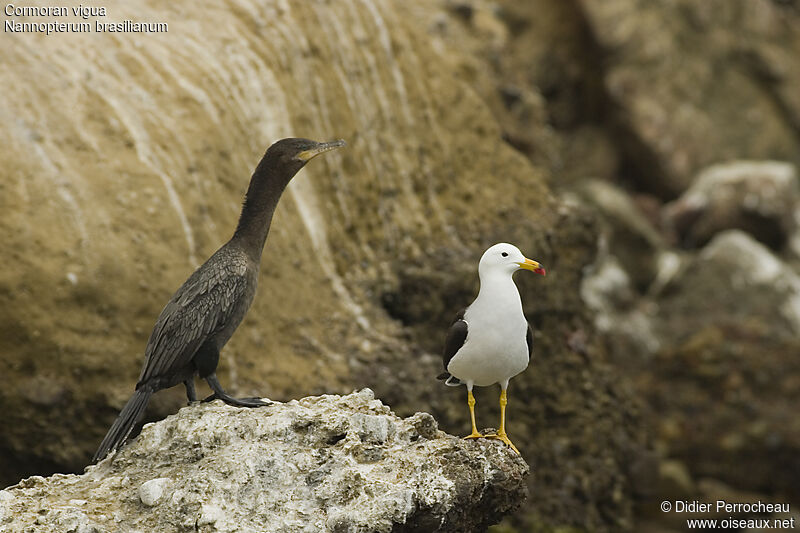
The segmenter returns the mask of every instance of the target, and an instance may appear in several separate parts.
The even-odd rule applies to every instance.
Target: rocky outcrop
[[[208,533],[241,531],[308,532],[479,532],[525,503],[528,468],[522,459],[497,440],[464,441],[441,432],[432,416],[423,412],[400,420],[367,389],[344,396],[311,397],[258,409],[233,408],[218,402],[190,406],[162,421],[145,427],[140,436],[114,455],[87,470],[86,474],[28,478],[0,493],[0,528],[6,532],[178,531],[182,529]]]

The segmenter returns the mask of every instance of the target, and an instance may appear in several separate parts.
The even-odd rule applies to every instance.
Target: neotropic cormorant
[[[93,457],[94,463],[123,444],[142,415],[151,395],[160,390],[184,383],[190,403],[197,400],[194,384],[195,373],[206,380],[215,393],[207,399],[219,398],[232,406],[259,407],[269,403],[257,398],[233,398],[222,389],[215,372],[218,364],[220,351],[232,335],[244,317],[255,295],[261,255],[276,206],[283,191],[295,174],[311,159],[317,155],[344,145],[344,140],[322,143],[300,138],[287,138],[271,145],[253,173],[234,235],[188,278],[172,297],[159,315],[146,347],[144,365],[134,393],[109,430]]]
[[[523,313],[519,292],[512,278],[513,273],[520,269],[530,270],[545,275],[545,269],[537,262],[526,258],[517,247],[506,243],[499,243],[486,250],[479,262],[480,291],[477,297],[468,307],[458,313],[447,334],[443,356],[445,371],[437,377],[452,386],[465,384],[468,392],[468,404],[471,416],[472,432],[467,438],[485,437],[477,430],[474,411],[475,401],[472,392],[473,386],[488,386],[498,382],[501,387],[500,403],[501,413],[500,426],[496,434],[484,436],[501,440],[519,453],[507,435],[505,427],[505,409],[507,402],[507,388],[510,379],[527,368],[532,353],[533,343],[532,331]]]

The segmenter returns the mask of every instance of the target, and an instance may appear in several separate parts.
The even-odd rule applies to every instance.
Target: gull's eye
[[[509,254],[507,252],[503,252],[501,253],[502,257],[507,257]]]

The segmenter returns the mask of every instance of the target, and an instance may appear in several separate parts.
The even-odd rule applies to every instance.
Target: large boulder
[[[738,229],[748,232],[758,240],[776,250],[780,250],[788,244],[792,246],[792,238],[800,227],[800,180],[795,166],[789,163],[776,161],[733,161],[708,167],[698,174],[688,189],[677,199],[664,207],[665,218],[684,246],[693,247],[705,245],[716,234],[729,229]]]
[[[479,532],[525,502],[528,467],[520,457],[499,441],[465,441],[440,432],[433,417],[425,412],[400,420],[367,389],[345,396],[310,397],[259,409],[231,408],[220,401],[183,408],[175,415],[146,427],[136,440],[82,475],[56,475],[49,478],[31,477],[0,493],[0,528],[7,533],[20,532],[176,531],[184,529],[207,533],[272,531],[285,533],[318,532]]]
[[[660,313],[659,327],[662,337],[674,344],[682,342],[704,326],[745,326],[760,331],[776,340],[795,339],[800,333],[800,276],[768,248],[740,230],[728,230],[715,236],[674,280],[659,301]]]

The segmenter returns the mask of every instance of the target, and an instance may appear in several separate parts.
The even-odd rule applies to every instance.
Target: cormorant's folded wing
[[[215,254],[188,279],[179,289],[161,312],[148,342],[146,350],[146,362],[139,379],[139,384],[158,376],[166,375],[187,365],[203,343],[232,319],[235,312],[236,302],[245,296],[247,285],[244,266],[229,262],[213,261]]]

